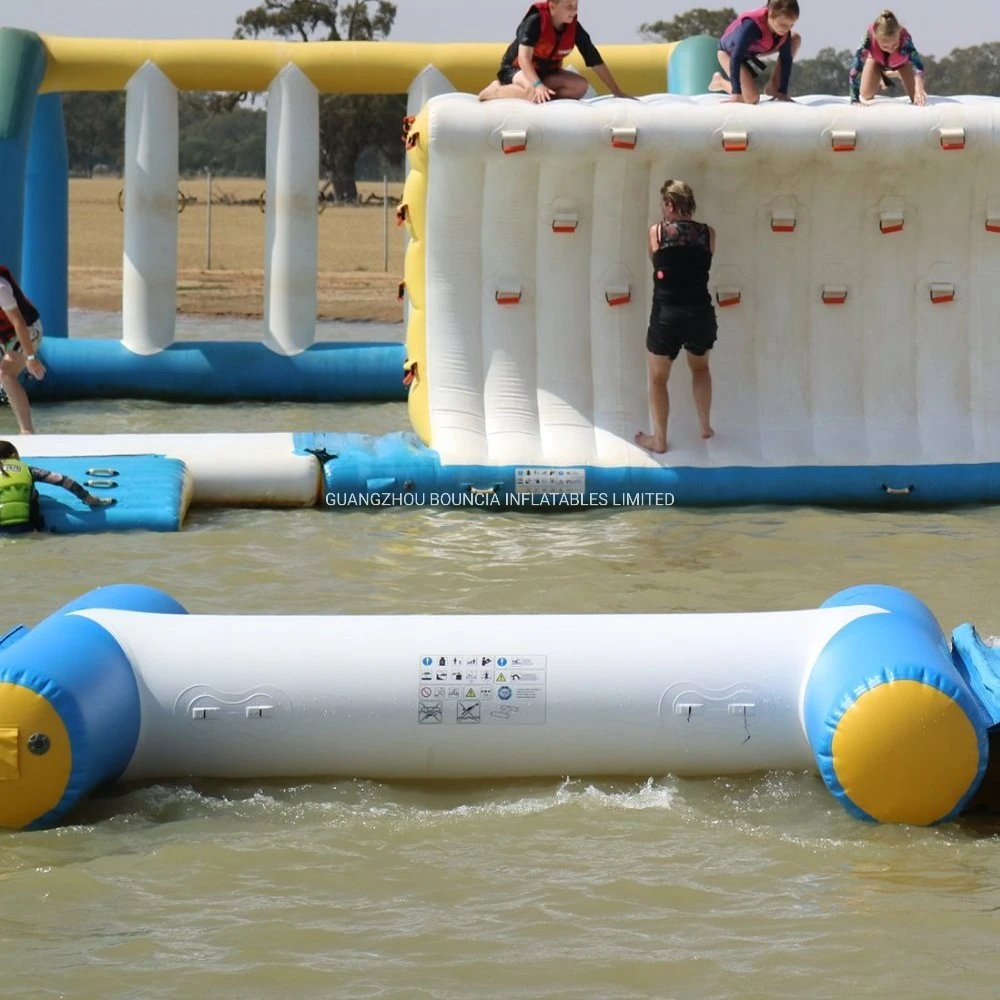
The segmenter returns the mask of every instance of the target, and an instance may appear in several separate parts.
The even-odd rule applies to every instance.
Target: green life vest
[[[33,479],[28,466],[19,461],[7,459],[0,462],[2,469],[0,473],[0,526],[14,526],[28,524],[31,519],[31,500],[34,487]]]

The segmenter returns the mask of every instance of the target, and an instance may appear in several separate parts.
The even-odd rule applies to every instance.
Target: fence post
[[[207,211],[206,234],[206,270],[211,270],[212,215],[212,172],[210,167],[206,168],[207,178]]]
[[[384,175],[383,181],[384,237],[383,272],[388,274],[389,268],[389,211],[388,188],[388,180],[387,175]]]

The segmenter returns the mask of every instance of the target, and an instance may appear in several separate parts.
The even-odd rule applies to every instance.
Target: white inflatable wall
[[[896,465],[1000,461],[1000,349],[994,322],[1000,311],[1000,159],[997,148],[1000,101],[989,98],[940,99],[921,109],[894,101],[863,109],[836,98],[807,98],[798,104],[726,105],[714,98],[655,97],[634,101],[557,102],[544,106],[504,101],[485,104],[462,95],[436,98],[430,106],[427,218],[427,365],[432,443],[445,464],[639,466]],[[633,433],[648,424],[645,339],[652,287],[645,232],[659,218],[658,190],[666,178],[686,179],[696,191],[700,217],[719,232],[711,291],[719,300],[720,339],[713,355],[715,440],[700,440],[684,364],[671,379],[670,453],[656,458],[632,444]]]

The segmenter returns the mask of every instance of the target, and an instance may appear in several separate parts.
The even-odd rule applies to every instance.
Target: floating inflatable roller
[[[99,785],[120,775],[130,760],[139,738],[140,706],[136,676],[126,655],[105,629],[72,612],[107,606],[164,614],[185,614],[185,610],[172,598],[148,587],[118,585],[97,590],[65,606],[31,631],[21,625],[0,639],[0,786],[0,828],[38,828],[48,826]]]
[[[814,609],[749,614],[298,616],[189,615],[170,597],[145,588],[117,587],[96,591],[63,608],[32,631],[19,627],[0,640],[0,825],[18,828],[48,826],[95,788],[112,780],[149,781],[181,777],[279,779],[331,776],[421,780],[524,778],[561,775],[720,775],[817,768],[828,787],[852,815],[871,821],[930,825],[959,815],[984,783],[991,715],[986,694],[999,686],[1000,658],[987,649],[952,653],[931,611],[913,596],[890,587],[854,587]]]
[[[806,682],[803,710],[804,725],[824,782],[851,814],[869,821],[926,825],[955,818],[974,795],[987,768],[989,721],[954,662],[940,627],[928,607],[907,592],[890,587],[867,586],[845,590],[822,605],[827,608],[869,604],[884,609],[883,614],[860,617],[838,631],[820,652]]]

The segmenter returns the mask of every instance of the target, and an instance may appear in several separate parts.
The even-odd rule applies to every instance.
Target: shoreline
[[[392,273],[360,271],[322,272],[317,275],[317,320],[352,322],[403,323],[403,307],[397,296],[400,278]],[[177,276],[177,313],[190,315],[259,318],[263,316],[264,276],[263,269],[179,269]],[[114,313],[121,313],[122,269],[70,266],[69,271],[69,308],[78,310]]]

